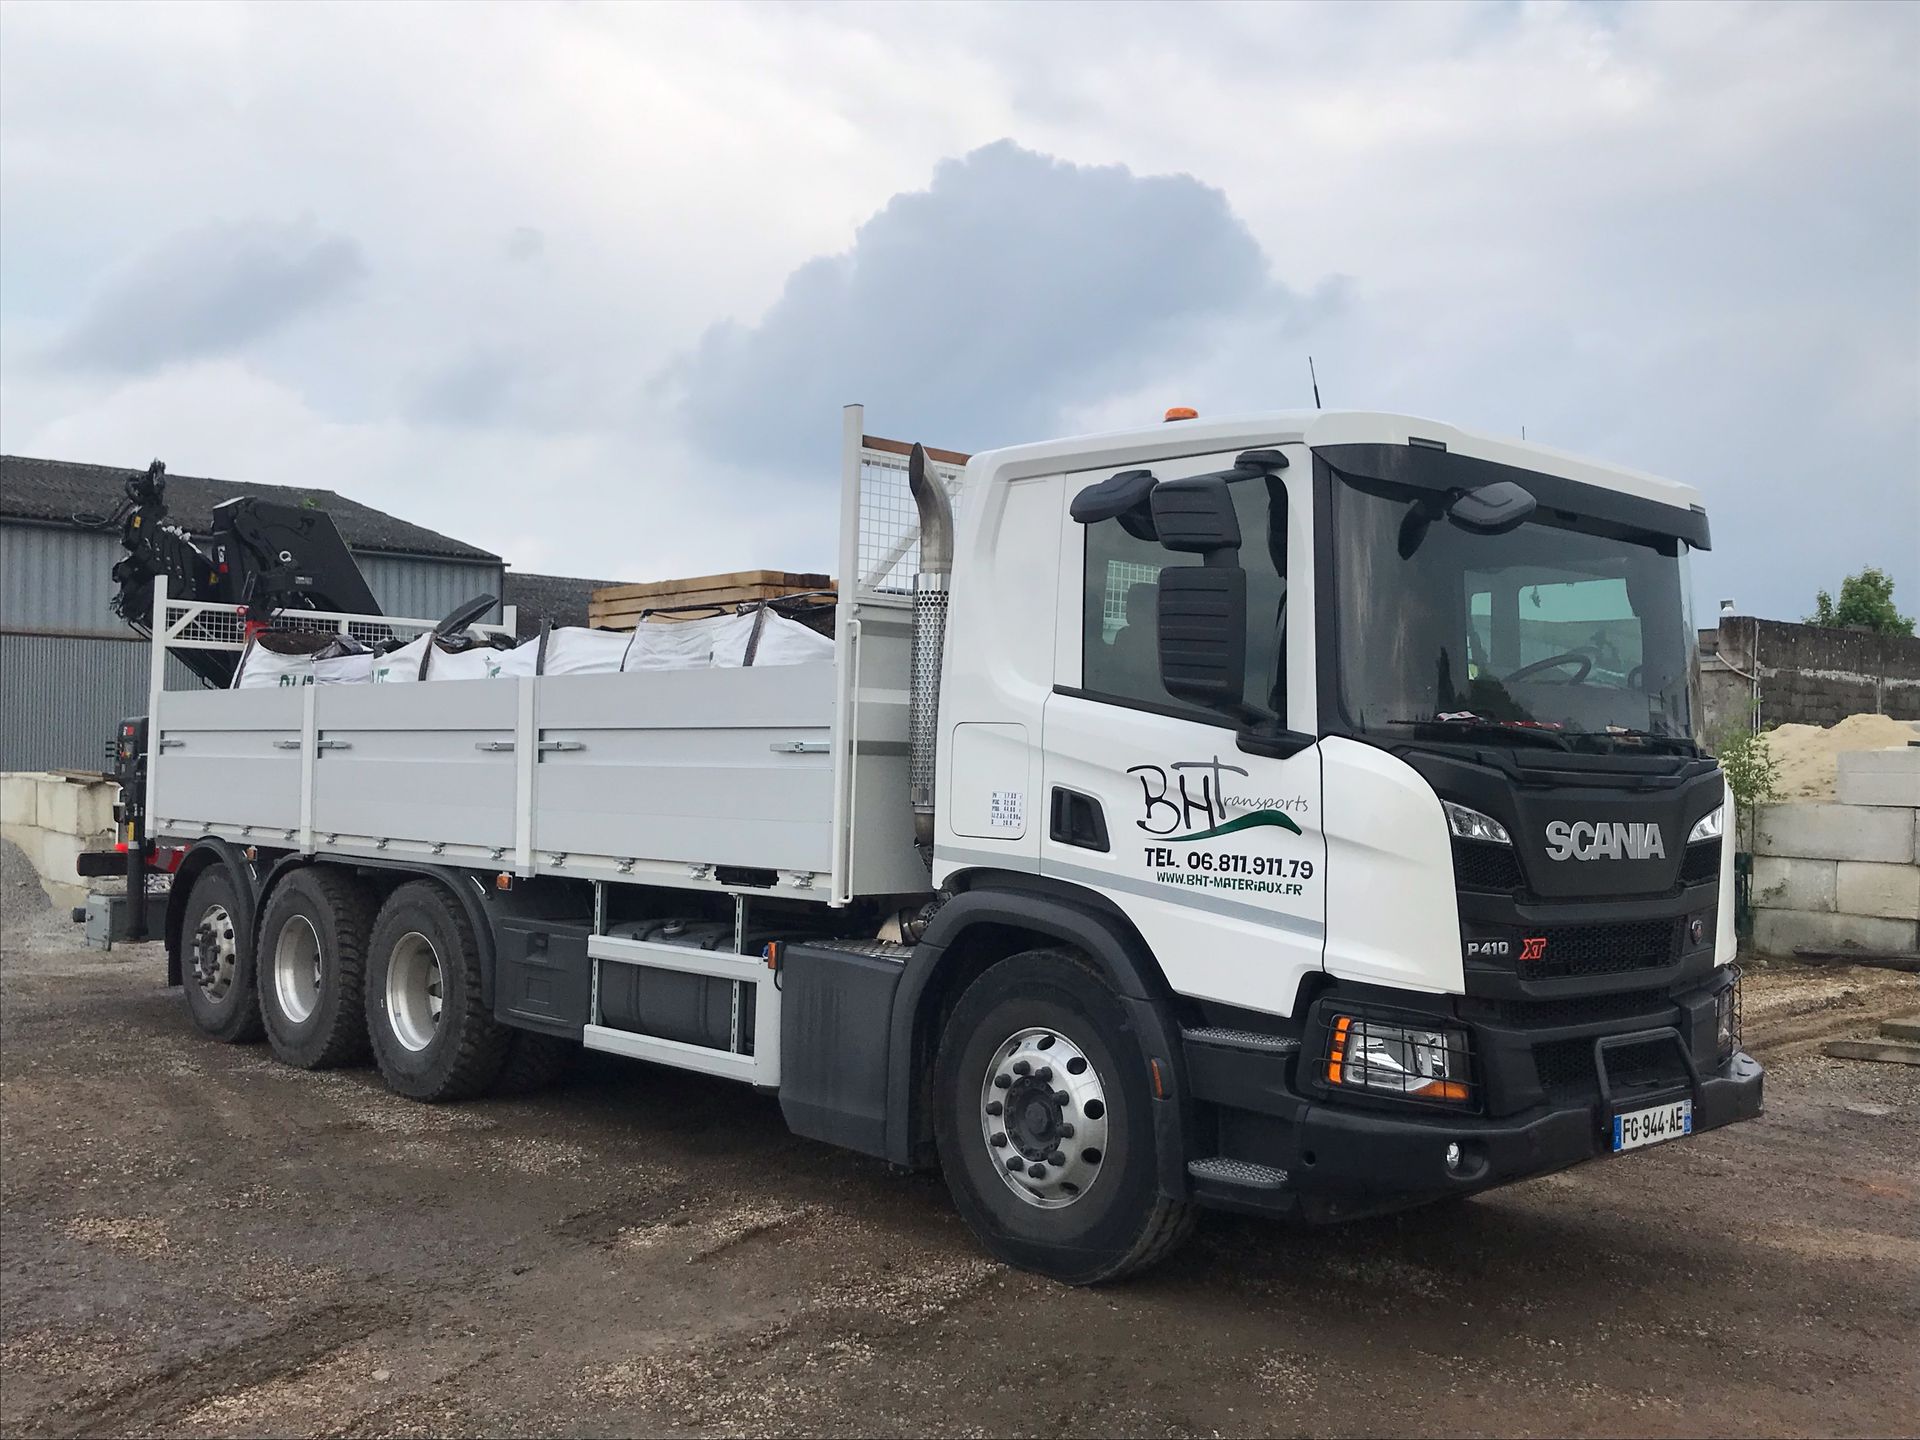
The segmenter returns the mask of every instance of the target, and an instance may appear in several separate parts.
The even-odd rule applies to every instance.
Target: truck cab
[[[1716,764],[1696,743],[1688,555],[1710,543],[1705,512],[1687,486],[1404,415],[1317,412],[1173,421],[1149,430],[998,451],[972,459],[958,509],[940,710],[933,881],[947,891],[994,885],[1103,909],[1135,933],[1180,1020],[1196,1189],[1220,1203],[1337,1218],[1459,1193],[1757,1114],[1762,1071],[1739,1050],[1728,794]]]

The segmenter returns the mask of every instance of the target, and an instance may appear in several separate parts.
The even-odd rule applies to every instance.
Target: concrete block
[[[1762,955],[1791,956],[1798,947],[1845,951],[1852,948],[1879,951],[1911,951],[1920,945],[1920,924],[1907,920],[1795,911],[1782,909],[1755,911],[1753,948]]]
[[[1866,862],[1836,862],[1836,909],[1843,914],[1913,920],[1920,920],[1920,865],[1897,865]]]
[[[1753,870],[1753,899],[1755,907],[1829,913],[1836,909],[1837,861],[1756,855]]]
[[[77,804],[80,834],[88,838],[111,834],[114,826],[113,808],[117,797],[118,785],[104,782],[95,782],[71,787],[80,792]]]
[[[10,772],[0,775],[0,822],[6,825],[32,827],[38,825],[38,788],[35,776],[29,772]]]
[[[1888,749],[1844,752],[1836,756],[1835,798],[1839,803],[1869,806],[1920,806],[1920,745]]]
[[[1755,829],[1755,854],[1762,855],[1907,864],[1915,859],[1916,830],[1911,809],[1819,803],[1766,805],[1758,811]]]
[[[80,806],[83,787],[57,779],[38,781],[39,796],[38,803],[39,816],[38,822],[39,828],[76,837],[81,831]]]

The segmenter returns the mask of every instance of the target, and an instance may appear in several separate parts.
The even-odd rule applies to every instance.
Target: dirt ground
[[[1920,1068],[1828,1061],[1813,1040],[1920,1009],[1916,980],[1876,970],[1767,972],[1748,981],[1748,1040],[1772,1068],[1762,1120],[1427,1212],[1324,1231],[1211,1216],[1189,1248],[1157,1272],[1115,1288],[1072,1291],[991,1264],[974,1248],[936,1177],[910,1175],[786,1135],[775,1102],[744,1089],[638,1065],[609,1065],[539,1097],[430,1109],[390,1096],[368,1070],[305,1075],[274,1064],[264,1047],[221,1047],[193,1032],[155,946],[83,951],[73,928],[8,882],[0,977],[0,1429],[7,1435],[739,1434],[1914,1434],[1920,1423]]]

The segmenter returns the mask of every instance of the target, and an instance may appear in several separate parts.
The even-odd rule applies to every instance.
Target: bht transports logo
[[[1548,857],[1555,861],[1576,860],[1665,859],[1663,831],[1658,824],[1578,821],[1552,821],[1544,828]]]
[[[1148,764],[1129,766],[1127,773],[1138,777],[1142,788],[1143,813],[1136,826],[1153,837],[1178,842],[1201,841],[1260,827],[1275,827],[1300,835],[1302,829],[1286,811],[1306,812],[1309,802],[1303,797],[1227,797],[1223,783],[1225,775],[1248,776],[1247,769],[1222,761],[1217,755],[1206,761],[1173,762],[1169,767]],[[1232,809],[1246,811],[1234,816]]]

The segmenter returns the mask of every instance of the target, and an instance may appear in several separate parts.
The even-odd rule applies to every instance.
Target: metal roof
[[[327,489],[238,482],[167,473],[168,516],[193,532],[206,533],[214,505],[248,495],[296,506],[308,502],[330,514],[344,540],[354,550],[498,563],[499,555],[398,518]],[[0,517],[76,527],[76,516],[107,516],[120,504],[131,469],[22,456],[0,455]]]

